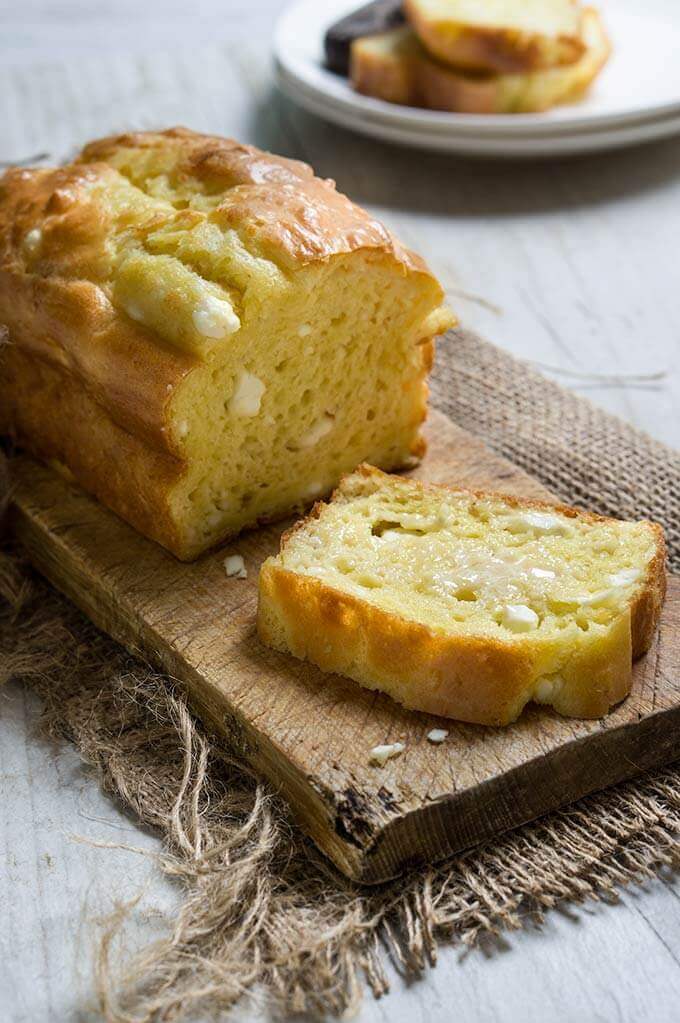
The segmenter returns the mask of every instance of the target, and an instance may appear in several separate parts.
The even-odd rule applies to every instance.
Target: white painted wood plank
[[[4,925],[0,930],[0,1019],[13,1023],[70,1019],[92,1003],[95,938],[99,931],[97,921],[113,910],[117,901],[130,900],[147,888],[136,910],[132,947],[155,938],[169,922],[178,894],[169,884],[159,883],[149,859],[122,850],[97,848],[78,839],[129,844],[152,851],[159,849],[158,839],[138,828],[101,791],[70,745],[49,743],[36,735],[39,707],[34,696],[13,684],[0,691],[0,790],[2,803],[0,894]]]

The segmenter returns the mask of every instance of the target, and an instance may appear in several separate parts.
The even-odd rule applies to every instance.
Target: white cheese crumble
[[[511,631],[519,633],[532,631],[538,627],[539,621],[539,617],[532,609],[525,605],[519,604],[507,604],[504,609],[502,619],[502,624]]]
[[[239,555],[229,555],[224,560],[223,564],[228,577],[234,577],[240,579],[247,579],[247,572],[243,557]]]
[[[335,417],[328,413],[324,413],[321,419],[302,436],[299,441],[299,445],[304,448],[309,448],[314,446],[333,429]]]
[[[512,516],[508,521],[508,528],[513,532],[532,531],[538,535],[552,535],[569,536],[572,532],[571,528],[562,518],[550,513],[531,511]]]
[[[371,749],[369,755],[369,762],[378,766],[382,766],[390,759],[400,755],[404,751],[405,747],[404,743],[400,742],[396,742],[391,744],[379,745]]]
[[[240,373],[235,388],[229,403],[229,409],[235,416],[252,417],[258,415],[261,405],[261,401],[266,389],[264,383],[255,375],[245,370]]]
[[[298,330],[299,337],[303,338],[308,336],[312,333],[312,329],[311,325],[307,324],[301,324]]]
[[[609,580],[613,587],[626,587],[638,581],[642,574],[640,569],[634,568],[626,568],[610,575]]]
[[[547,570],[535,567],[529,569],[530,574],[536,578],[547,579],[552,579],[556,578],[556,573],[550,570]]]
[[[568,602],[584,607],[594,607],[606,603],[614,597],[621,597],[620,589],[613,587],[598,591],[591,594],[581,595],[568,599]]]
[[[42,231],[38,228],[34,228],[28,231],[24,239],[24,246],[29,253],[34,253],[40,245],[42,241]]]
[[[540,680],[537,685],[534,694],[534,699],[540,703],[550,703],[555,697],[562,684],[562,679],[558,676],[551,678],[545,678]]]
[[[137,322],[143,322],[144,314],[141,308],[137,304],[131,303],[127,303],[124,308],[129,317]]]
[[[398,515],[399,524],[405,530],[410,530],[428,532],[434,531],[447,524],[442,520],[440,511],[438,514],[429,515],[423,515],[416,513],[403,513]]]
[[[427,735],[428,741],[434,744],[442,744],[449,735],[449,731],[444,729],[432,729]]]
[[[178,423],[177,431],[179,437],[183,438],[187,436],[189,431],[189,425],[187,421],[183,420]]]
[[[205,337],[218,340],[236,332],[240,327],[240,320],[229,302],[219,299],[209,294],[203,298],[198,306],[193,310],[192,319],[195,328],[198,333]]]

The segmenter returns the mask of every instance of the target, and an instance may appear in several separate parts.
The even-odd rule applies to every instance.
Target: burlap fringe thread
[[[680,864],[680,768],[676,767],[597,795],[431,870],[373,889],[360,888],[340,876],[293,825],[282,802],[193,719],[170,681],[131,658],[42,582],[32,578],[13,551],[0,559],[0,683],[17,676],[35,689],[44,704],[44,726],[52,736],[71,740],[107,790],[164,839],[159,868],[182,886],[183,901],[170,932],[123,968],[112,960],[111,949],[133,906],[121,906],[101,940],[97,971],[97,991],[104,1019],[121,1023],[180,1019],[190,1014],[220,1015],[257,990],[275,1013],[344,1014],[358,1007],[366,983],[376,996],[388,990],[384,966],[388,956],[406,978],[414,979],[435,963],[439,942],[473,943],[537,918],[557,903],[615,897],[617,888]],[[478,386],[488,386],[489,374],[478,377]]]

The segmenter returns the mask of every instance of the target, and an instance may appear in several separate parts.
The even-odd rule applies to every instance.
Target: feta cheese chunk
[[[560,517],[551,513],[535,511],[529,511],[511,516],[508,520],[508,529],[512,532],[532,532],[538,535],[550,535],[569,536],[572,531],[570,526]]]
[[[556,573],[550,570],[547,570],[536,567],[534,567],[528,570],[532,576],[536,578],[543,579],[556,579]]]
[[[626,587],[633,584],[639,580],[642,574],[640,569],[634,568],[625,568],[609,576],[610,583],[615,587]]]
[[[42,241],[42,231],[38,228],[34,228],[28,231],[24,239],[24,247],[29,254],[35,253],[40,246]]]
[[[427,735],[428,741],[434,744],[442,744],[449,735],[449,731],[444,729],[432,729]]]
[[[229,409],[232,414],[243,417],[253,417],[259,414],[261,401],[266,389],[265,384],[255,375],[245,370],[240,373],[235,388],[229,403]]]
[[[210,339],[221,339],[236,332],[240,327],[240,320],[230,302],[218,298],[208,293],[193,311],[192,316],[193,325],[199,334]]]
[[[536,629],[539,623],[539,617],[532,609],[525,605],[519,604],[508,604],[504,609],[502,617],[502,624],[507,628],[514,632],[520,633],[532,631]]]
[[[227,577],[234,577],[240,579],[247,579],[247,572],[243,557],[239,555],[228,555],[223,562]]]
[[[309,448],[314,446],[333,429],[335,417],[329,413],[325,413],[299,440],[299,446],[303,448]]]
[[[404,743],[400,742],[396,742],[391,744],[379,745],[371,749],[369,756],[369,762],[378,766],[382,766],[390,759],[400,755],[404,751],[405,747]]]

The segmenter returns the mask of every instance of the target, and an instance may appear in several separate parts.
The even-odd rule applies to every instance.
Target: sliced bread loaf
[[[580,33],[582,12],[578,0],[405,0],[404,6],[408,18],[425,47],[436,58],[463,69],[486,72],[518,72],[542,69],[573,63],[582,55],[584,48]]]
[[[602,69],[610,53],[610,44],[599,14],[593,8],[584,12],[582,33],[585,49],[580,59],[571,65],[525,73],[475,74],[452,68],[430,58],[411,28],[404,27],[357,40],[352,44],[350,72],[352,83],[359,92],[390,102],[452,112],[483,114],[527,113],[543,111],[558,104],[572,100],[584,93]]]
[[[157,133],[138,133],[91,143],[74,163],[58,169],[13,168],[0,182],[0,323],[7,327],[10,344],[0,347],[0,434],[8,433],[30,452],[51,462],[142,532],[186,560],[246,527],[300,510],[336,485],[342,475],[367,459],[389,469],[416,461],[425,447],[421,438],[434,336],[453,324],[441,287],[422,261],[404,248],[382,225],[302,164],[226,139],[175,129]]]
[[[633,658],[649,649],[665,592],[665,546],[662,528],[650,522],[625,522],[539,502],[420,484],[364,466],[344,479],[329,504],[317,504],[311,515],[284,536],[279,555],[264,562],[260,578],[258,629],[263,642],[386,693],[408,707],[469,722],[501,726],[515,720],[529,700],[549,704],[564,715],[599,718],[631,691]]]

